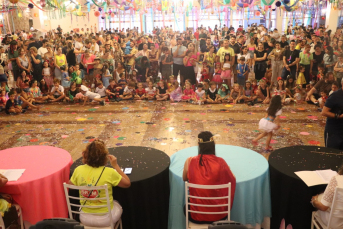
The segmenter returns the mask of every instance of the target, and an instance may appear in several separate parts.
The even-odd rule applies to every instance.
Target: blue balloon
[[[123,8],[126,10],[129,10],[130,8],[131,7],[127,6]]]

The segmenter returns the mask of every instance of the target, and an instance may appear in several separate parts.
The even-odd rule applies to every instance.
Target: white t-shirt
[[[127,85],[124,89],[124,93],[131,93],[136,89],[130,89]]]
[[[81,50],[83,46],[83,44],[79,42],[75,42],[75,48],[79,50]]]
[[[237,60],[240,60],[241,57],[245,57],[245,62],[247,65],[249,58],[250,60],[250,55],[248,52],[246,55],[240,54],[237,55]]]
[[[92,99],[92,100],[96,98],[101,98],[101,95],[100,94],[89,91],[86,91],[86,93],[84,95],[90,99]]]
[[[106,88],[104,87],[102,88],[96,87],[95,92],[96,93],[100,95],[101,97],[106,96]]]
[[[151,90],[148,86],[145,90],[148,96],[149,95],[152,96],[150,95],[155,95],[156,93],[156,89],[154,86]]]
[[[204,94],[205,94],[205,90],[200,91],[200,93],[197,89],[195,92],[196,93],[198,98],[201,99],[202,99]]]
[[[47,48],[41,47],[38,49],[38,55],[41,55],[39,56],[44,57],[45,53],[49,52],[48,51]]]
[[[60,95],[57,91],[59,91],[63,93],[64,93],[64,87],[60,85],[59,85],[57,90],[55,91],[55,86],[52,87],[51,92],[53,92],[54,90],[54,95],[58,96],[59,95]]]
[[[92,44],[91,48],[92,50],[94,46],[94,52],[93,50],[94,53],[99,52],[100,48],[99,50],[99,46],[97,43],[93,44]]]

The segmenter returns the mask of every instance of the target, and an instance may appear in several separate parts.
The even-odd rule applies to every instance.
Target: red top
[[[199,32],[195,32],[194,35],[197,40],[199,40]]]
[[[190,161],[187,175],[189,183],[204,185],[215,185],[226,184],[231,182],[231,204],[230,202],[231,209],[234,198],[236,184],[236,180],[234,176],[229,167],[223,158],[218,157],[214,155],[202,155],[202,162],[203,166],[199,165],[200,155],[193,157]],[[189,188],[189,194],[194,196],[209,197],[218,197],[227,195],[227,189],[221,189],[211,190]],[[226,214],[203,214],[191,213],[192,219],[199,221],[217,221],[228,215]],[[198,199],[194,199],[190,198],[190,203],[205,204],[209,205],[218,204],[223,204],[227,203],[227,199],[208,200]],[[215,212],[222,211],[227,211],[226,207],[201,207],[191,206],[191,210],[198,211],[211,211]]]
[[[142,94],[143,96],[146,92],[144,88],[141,89],[143,90],[136,89],[136,93],[141,96]]]

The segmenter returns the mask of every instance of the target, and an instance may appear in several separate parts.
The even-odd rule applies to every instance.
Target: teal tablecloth
[[[271,217],[270,181],[269,180],[269,168],[267,160],[261,155],[249,149],[228,145],[222,145],[216,144],[216,155],[223,158],[227,163],[236,177],[236,188],[235,195],[231,212],[231,220],[245,224],[250,224],[254,226],[258,223],[261,224],[265,217]],[[171,164],[169,169],[170,173],[170,197],[169,210],[168,229],[185,229],[185,218],[183,209],[185,202],[185,187],[182,175],[184,164],[187,158],[198,154],[198,147],[196,146],[181,150],[171,156]]]

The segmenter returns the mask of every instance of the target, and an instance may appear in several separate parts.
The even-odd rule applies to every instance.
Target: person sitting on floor
[[[82,153],[83,161],[84,165],[78,166],[75,170],[68,184],[79,186],[94,186],[97,181],[97,186],[108,185],[108,191],[112,210],[111,211],[113,223],[116,223],[120,218],[123,210],[119,203],[113,200],[112,188],[116,186],[123,188],[127,188],[131,186],[131,183],[129,177],[123,173],[120,167],[117,163],[117,158],[109,153],[105,144],[103,141],[96,139],[86,147],[86,148]],[[108,227],[110,224],[110,217],[107,211],[107,207],[103,208],[89,208],[83,207],[81,210],[80,219],[81,223],[87,226],[94,227]],[[86,205],[90,205],[94,206],[99,205],[106,205],[106,200],[99,200],[95,201],[87,200]],[[86,191],[80,191],[80,197],[89,198],[89,193]],[[105,192],[100,192],[97,197],[101,198],[105,198]],[[109,161],[113,168],[105,167],[108,161]],[[82,205],[86,204],[84,199],[80,204]],[[82,214],[82,212],[87,213],[96,213],[94,214]]]
[[[336,187],[343,188],[343,165],[341,165],[336,176],[332,177],[325,190],[324,193],[317,195],[312,197],[312,201],[311,201],[313,206],[319,210],[316,212],[326,226],[328,223],[331,209],[330,208],[332,204]],[[342,217],[338,218],[333,216],[330,226],[331,229],[339,229],[343,228],[343,219]],[[342,205],[337,208],[342,209]]]
[[[215,146],[214,137],[212,133],[208,131],[203,131],[198,136],[199,152],[198,156],[188,158],[185,163],[183,173],[183,180],[193,184],[208,185],[218,185],[231,183],[231,197],[230,205],[231,209],[234,198],[236,185],[236,178],[225,161],[221,158],[215,155]],[[208,224],[220,220],[224,220],[227,216],[227,214],[204,214],[190,213],[189,220],[192,222],[200,224]],[[227,189],[215,189],[211,190],[199,189],[190,189],[189,191],[191,196],[205,196],[218,197],[227,195]],[[218,204],[224,204],[228,201],[223,199],[214,200],[190,199],[191,203],[196,204],[205,204],[209,205]],[[226,207],[214,207],[208,208],[204,207],[190,206],[190,209],[194,211],[212,211],[214,212],[227,211]]]

